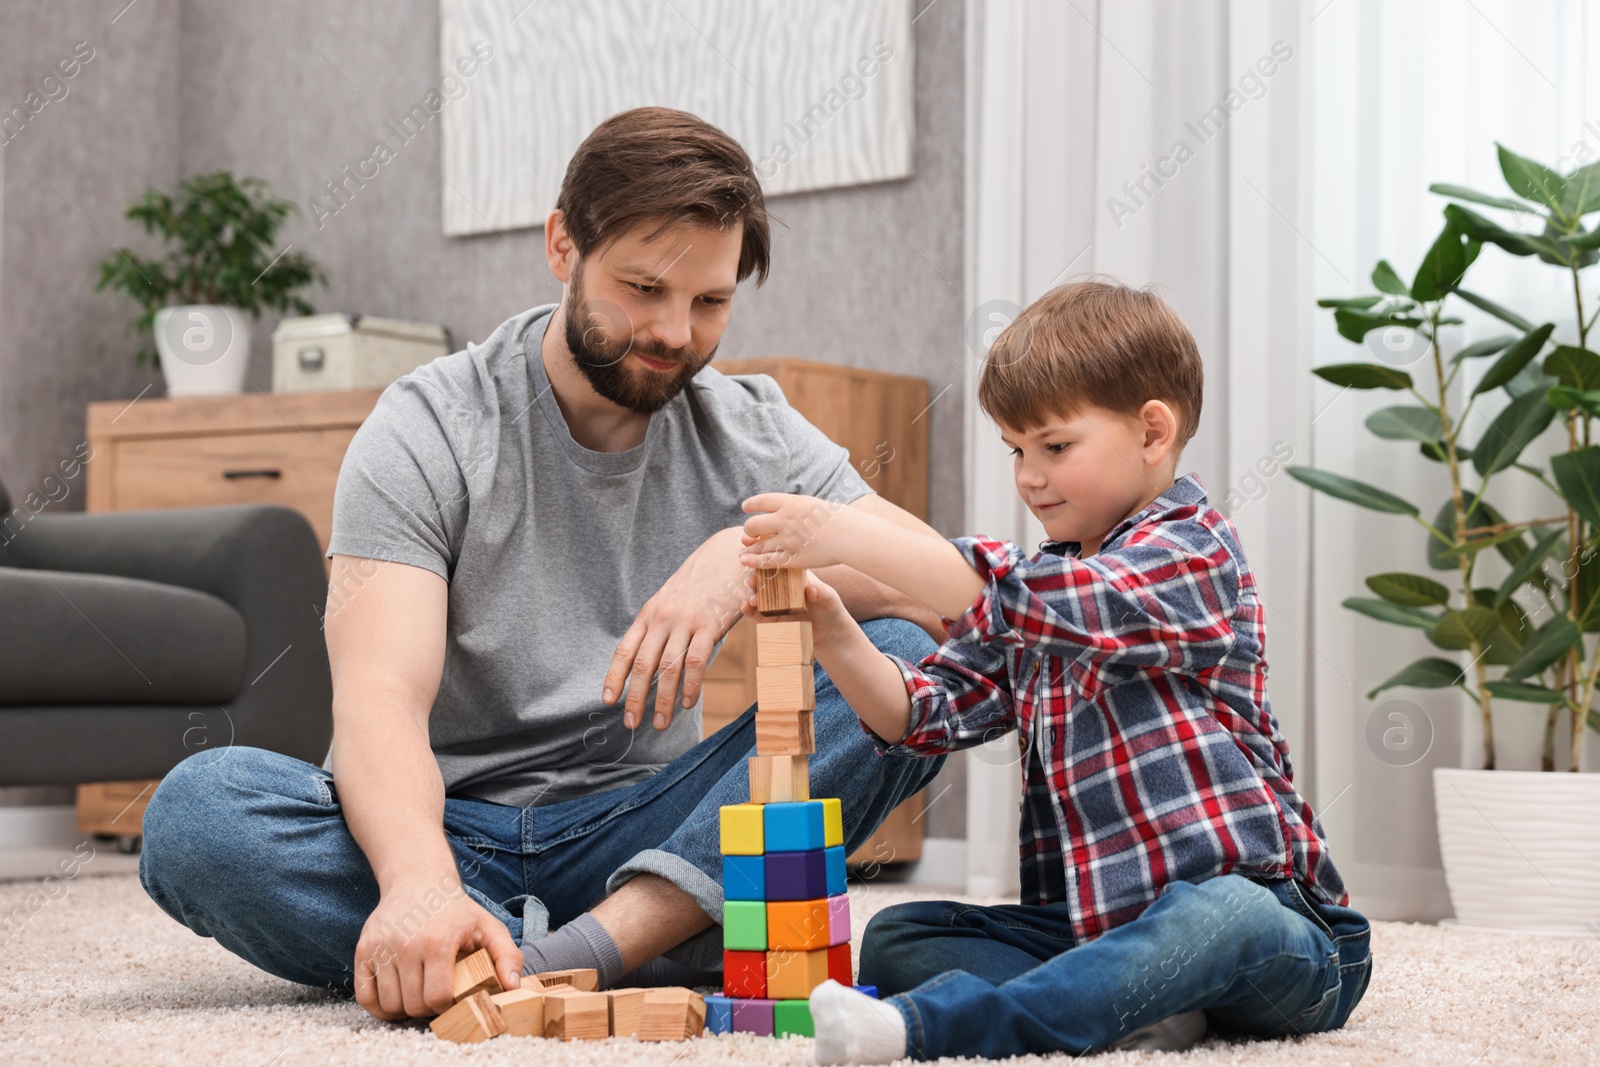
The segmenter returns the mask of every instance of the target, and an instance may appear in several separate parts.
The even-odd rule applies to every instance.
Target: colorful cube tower
[[[802,568],[759,572],[756,603],[764,618],[757,627],[756,756],[749,760],[750,802],[721,808],[721,847],[724,879],[724,996],[706,998],[708,1031],[814,1036],[808,1001],[811,991],[829,977],[850,986],[853,977],[841,802],[838,798],[810,799],[808,758],[815,750],[811,622],[772,618],[803,612],[806,573]]]

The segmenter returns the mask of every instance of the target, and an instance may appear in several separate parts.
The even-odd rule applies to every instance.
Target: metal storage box
[[[273,333],[273,392],[325,391],[382,387],[451,350],[448,330],[441,325],[337,313],[283,319]]]

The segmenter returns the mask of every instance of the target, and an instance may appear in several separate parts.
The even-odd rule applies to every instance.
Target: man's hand
[[[883,521],[862,511],[809,496],[781,493],[762,493],[746,499],[741,507],[752,516],[744,523],[742,540],[747,547],[740,557],[742,564],[756,569],[819,568],[849,561],[850,547],[871,534],[868,528]]]
[[[516,989],[520,985],[523,956],[506,927],[466,894],[458,881],[445,887],[429,882],[398,884],[385,892],[363,928],[354,956],[356,1001],[373,1016],[389,1021],[442,1013],[453,1004],[454,969],[458,954],[487,947],[503,988]]]
[[[643,721],[651,678],[658,680],[653,725],[658,731],[669,727],[674,714],[674,698],[682,687],[682,706],[691,708],[698,698],[714,646],[739,619],[743,580],[737,556],[741,529],[732,527],[708,538],[645,604],[619,644],[603,684],[602,700],[609,705],[621,695],[624,679],[628,685],[623,725],[632,730]]]

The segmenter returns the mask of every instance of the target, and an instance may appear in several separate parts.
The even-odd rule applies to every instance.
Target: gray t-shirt
[[[786,490],[846,503],[870,492],[842,449],[789,407],[776,383],[766,375],[726,376],[709,366],[652,418],[643,444],[623,452],[595,452],[575,443],[549,384],[539,351],[555,304],[531,309],[503,323],[486,341],[418,368],[387,387],[351,442],[338,477],[329,553],[406,563],[430,570],[449,581],[446,647],[441,685],[430,717],[430,738],[448,793],[522,806],[554,802],[641,781],[699,741],[701,708],[678,709],[668,730],[623,728],[621,706],[601,703],[602,683],[616,646],[645,603],[708,536],[743,521],[741,501],[758,492]],[[331,595],[329,610],[360,592],[350,588]]]

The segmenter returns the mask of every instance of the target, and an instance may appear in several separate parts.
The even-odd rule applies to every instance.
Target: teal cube
[[[794,1035],[808,1037],[815,1037],[815,1031],[808,1000],[787,999],[777,1001],[774,1008],[774,1036]]]
[[[765,901],[725,900],[724,905],[724,948],[728,950],[751,951],[765,951],[767,947],[767,918]]]

